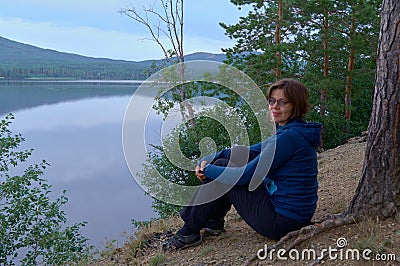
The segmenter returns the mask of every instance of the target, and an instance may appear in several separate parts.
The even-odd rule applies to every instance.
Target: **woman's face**
[[[269,110],[271,111],[271,115],[275,123],[277,123],[281,126],[285,125],[289,120],[293,112],[293,107],[292,103],[288,101],[288,100],[284,94],[284,90],[282,89],[275,89],[274,91],[273,89],[271,96],[268,100],[269,104]]]

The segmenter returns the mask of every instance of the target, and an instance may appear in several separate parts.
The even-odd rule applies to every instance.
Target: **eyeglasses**
[[[268,98],[268,104],[271,106],[275,105],[276,102],[278,102],[278,105],[281,107],[285,107],[287,103],[291,102],[290,101],[284,100],[283,99],[277,100],[274,98]]]

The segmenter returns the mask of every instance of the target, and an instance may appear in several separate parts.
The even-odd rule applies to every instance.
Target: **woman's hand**
[[[198,164],[195,168],[195,174],[197,178],[201,181],[203,181],[207,178],[206,177],[204,174],[204,169],[206,165],[207,161],[202,161],[199,167]]]

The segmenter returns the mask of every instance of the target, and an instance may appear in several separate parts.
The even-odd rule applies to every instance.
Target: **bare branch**
[[[139,23],[144,25],[148,30],[149,31],[153,41],[154,41],[159,45],[168,61],[168,57],[169,58],[167,50],[161,42],[160,37],[160,32],[161,28],[160,23],[158,26],[154,26],[154,27],[150,24],[148,16],[148,12],[145,12],[146,16],[145,18],[138,13],[135,8],[130,8],[132,9],[124,9],[120,12],[127,16],[131,18]],[[157,32],[154,31],[157,30]]]
[[[174,54],[177,58],[179,62],[184,62],[183,37],[183,28],[184,24],[183,17],[184,12],[183,8],[184,0],[159,0],[162,6],[160,11],[154,9],[154,6],[149,8],[144,8],[144,15],[139,14],[134,8],[125,9],[120,12],[133,19],[146,27],[150,33],[152,38],[161,48],[167,61],[172,64],[171,59],[174,56],[170,54],[170,50],[167,50],[161,40],[160,34],[164,34],[169,40],[169,42],[173,49]],[[184,106],[188,111],[191,122],[193,122],[193,110],[191,106],[185,102],[186,98],[186,91],[185,86],[183,83],[180,90],[181,98]],[[150,21],[149,15],[154,16],[158,23],[157,25],[152,25]],[[182,83],[184,80],[184,71],[182,67],[180,71],[180,76]]]
[[[180,8],[181,13],[180,15],[178,11],[177,13],[177,14],[180,26],[180,30],[181,36],[180,35],[181,45],[179,46],[181,49],[182,61],[184,61],[183,43],[184,36],[183,35],[183,23],[184,25],[183,18],[183,11],[184,13],[183,6],[183,0],[180,0],[181,7]],[[178,1],[177,4],[178,6]],[[178,8],[176,9],[178,10]]]
[[[161,0],[163,7],[164,12],[168,22],[167,31],[168,31],[168,35],[170,39],[174,51],[176,55],[179,55],[179,48],[180,44],[179,39],[175,38],[174,37],[172,32],[174,28],[175,29],[176,29],[176,25],[174,21],[171,22],[170,18],[170,14],[173,18],[173,11],[171,11],[171,14],[169,13],[168,8],[168,3],[163,0]],[[170,2],[169,6],[172,7],[172,3]]]
[[[147,13],[149,13],[153,14],[159,18],[159,20],[163,21],[166,24],[170,24],[169,21],[160,14],[152,9],[145,9],[143,10]]]
[[[177,48],[176,53],[179,61],[182,61],[183,55],[181,47],[182,45],[180,38],[179,40],[178,30],[182,30],[176,26],[172,28],[174,36],[174,37],[177,44]],[[169,10],[173,25],[177,25],[176,21],[175,14],[179,12],[178,8],[177,7],[173,8],[173,4],[172,0],[169,0]],[[178,2],[179,1],[175,2],[178,3]]]

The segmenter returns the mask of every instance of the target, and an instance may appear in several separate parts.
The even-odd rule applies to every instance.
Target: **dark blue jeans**
[[[281,215],[276,212],[271,200],[262,183],[259,187],[252,191],[248,191],[248,186],[235,186],[222,196],[215,200],[205,204],[194,206],[188,206],[184,207],[180,214],[185,223],[181,231],[186,234],[198,233],[205,225],[210,220],[223,219],[233,204],[238,213],[247,224],[257,232],[262,235],[272,239],[279,239],[291,231],[297,230],[304,226],[311,224],[309,223],[299,222]],[[235,161],[235,156],[230,156],[230,158],[220,158],[211,163],[221,166],[234,165],[240,166],[243,162]],[[251,160],[258,154],[250,153],[249,160]],[[210,182],[209,179],[204,182]]]

